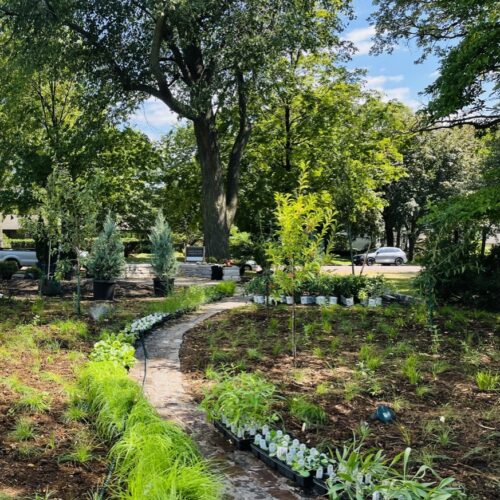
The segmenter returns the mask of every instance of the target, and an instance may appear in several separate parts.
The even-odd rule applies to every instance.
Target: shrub
[[[89,271],[96,280],[114,280],[120,276],[125,265],[124,250],[117,227],[110,215],[108,215],[104,224],[103,230],[94,243],[90,257],[87,264]]]
[[[9,280],[11,279],[13,275],[17,272],[18,268],[17,264],[14,262],[10,261],[6,261],[4,262],[0,262],[0,279]]]
[[[178,264],[175,255],[172,237],[172,233],[169,225],[160,210],[156,219],[155,224],[152,229],[149,237],[151,244],[151,250],[152,256],[151,263],[154,273],[158,279],[167,279],[175,276]]]

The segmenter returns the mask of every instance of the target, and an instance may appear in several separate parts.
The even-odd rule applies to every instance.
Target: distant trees
[[[397,181],[387,185],[384,190],[386,204],[383,210],[384,230],[387,246],[401,245],[401,234],[406,236],[408,244],[408,256],[411,261],[415,254],[415,245],[424,228],[423,218],[429,211],[429,205],[439,203],[453,197],[470,193],[480,182],[481,141],[476,138],[472,127],[433,131],[413,135],[406,141],[403,151],[403,161],[406,175]]]

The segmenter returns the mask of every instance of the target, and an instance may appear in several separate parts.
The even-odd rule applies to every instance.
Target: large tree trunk
[[[226,195],[226,186],[224,172],[221,162],[218,137],[214,119],[210,117],[202,117],[194,121],[194,127],[197,143],[198,154],[201,166],[202,184],[201,203],[202,207],[204,242],[208,256],[221,260],[229,257],[229,240],[230,222],[228,218]]]

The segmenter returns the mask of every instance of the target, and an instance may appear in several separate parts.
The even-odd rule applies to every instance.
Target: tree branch
[[[157,20],[154,31],[150,57],[150,64],[152,72],[158,83],[160,94],[160,99],[168,105],[173,111],[186,118],[193,120],[196,118],[195,114],[191,108],[176,99],[171,92],[167,81],[161,68],[160,59],[160,53],[161,45],[166,26],[166,20],[165,13],[162,13]]]

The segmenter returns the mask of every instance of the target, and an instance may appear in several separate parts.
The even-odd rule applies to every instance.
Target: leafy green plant
[[[124,248],[120,238],[116,224],[110,215],[108,215],[104,224],[103,230],[95,241],[93,245],[91,253],[87,263],[88,268],[94,279],[111,281],[117,279],[121,274],[125,265]]]
[[[178,266],[174,250],[172,232],[169,225],[164,216],[162,211],[159,211],[149,237],[151,244],[151,252],[152,256],[151,263],[154,274],[159,279],[163,280],[174,277]]]
[[[297,396],[290,399],[289,402],[290,414],[298,420],[304,423],[309,427],[314,427],[325,424],[328,420],[328,416],[324,409],[308,399],[304,397]]]
[[[475,380],[478,388],[484,391],[491,391],[495,390],[498,386],[500,381],[500,375],[485,371],[478,371],[475,376]]]
[[[275,386],[256,373],[241,373],[235,376],[223,376],[220,381],[207,391],[201,405],[206,413],[209,420],[225,420],[229,426],[233,426],[238,429],[242,429],[246,427],[260,427],[275,420],[277,416],[273,408],[277,401],[276,390]]]
[[[90,355],[90,359],[94,361],[110,361],[119,364],[124,367],[129,368],[133,367],[136,363],[135,350],[133,346],[123,340],[124,334],[109,334],[108,338],[100,341],[95,344],[93,350]]]

